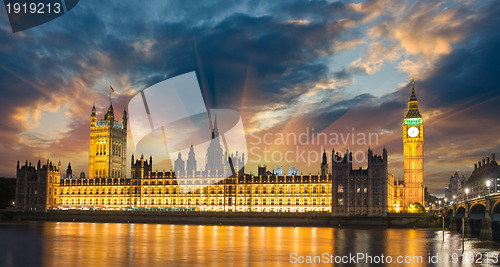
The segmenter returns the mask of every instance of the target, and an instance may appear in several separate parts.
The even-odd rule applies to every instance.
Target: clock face
[[[412,137],[416,137],[419,133],[419,129],[416,127],[410,127],[407,132],[408,134],[408,136]]]

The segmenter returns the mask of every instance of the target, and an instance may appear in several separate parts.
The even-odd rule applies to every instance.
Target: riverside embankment
[[[437,216],[426,214],[389,214],[386,216],[332,216],[328,213],[237,213],[227,212],[161,211],[80,211],[68,210],[64,211],[54,210],[50,210],[46,212],[8,211],[4,213],[4,217],[16,221],[23,221],[30,220],[34,221],[89,222],[143,223],[178,224],[221,225],[251,225],[289,226],[352,227],[379,227],[384,228],[388,227],[403,228],[441,228],[441,218]]]

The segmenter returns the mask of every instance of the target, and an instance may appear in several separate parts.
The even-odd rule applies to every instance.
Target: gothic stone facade
[[[60,178],[60,161],[58,165],[51,164],[53,163],[47,160],[47,164],[42,166],[40,160],[39,161],[36,167],[26,161],[25,166],[20,166],[19,162],[17,163],[16,180],[16,208],[24,210],[45,210],[54,206],[56,201],[54,197],[54,189]]]
[[[368,151],[368,165],[367,169],[352,169],[352,152],[347,151],[342,157],[338,152],[332,151],[332,181],[333,185],[332,200],[332,215],[385,215],[388,210],[388,204],[387,200],[388,196],[387,187],[388,180],[387,159],[387,152],[384,147],[382,156],[374,155],[370,148]]]
[[[197,171],[196,154],[190,149],[186,165],[180,154],[175,165],[176,172],[170,171],[153,171],[152,158],[146,159],[142,156],[136,161],[132,156],[130,178],[126,178],[124,173],[125,163],[123,159],[126,152],[126,113],[124,112],[121,124],[115,121],[112,106],[110,106],[104,120],[97,122],[94,108],[92,108],[89,167],[89,178],[82,174],[78,178],[73,175],[69,165],[66,177],[62,175],[60,168],[49,167],[50,172],[39,177],[41,184],[46,187],[41,193],[49,199],[39,209],[102,209],[111,210],[144,209],[186,209],[204,211],[307,212],[330,212],[334,215],[385,215],[387,211],[387,152],[384,148],[382,156],[373,155],[372,151],[368,149],[368,169],[352,170],[352,156],[349,151],[343,158],[332,152],[332,160],[331,173],[328,172],[327,156],[325,151],[321,168],[321,175],[276,175],[262,170],[257,176],[244,174],[244,155],[224,153],[217,138],[218,132],[216,124],[212,133],[213,140],[206,153],[205,170]],[[21,191],[20,197],[33,196],[33,189]],[[57,177],[61,178],[56,182],[45,182],[52,181]],[[19,206],[24,209],[29,206]]]

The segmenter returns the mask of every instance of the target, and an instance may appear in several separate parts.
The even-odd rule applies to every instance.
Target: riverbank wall
[[[245,213],[211,212],[153,211],[61,211],[51,210],[46,212],[37,212],[19,211],[11,212],[9,217],[15,221],[46,221],[75,222],[102,222],[125,223],[148,223],[171,224],[216,225],[282,226],[307,226],[330,227],[360,227],[385,228],[389,227],[394,228],[441,228],[441,218],[436,216],[427,214],[389,214],[386,216],[332,216],[328,213]]]

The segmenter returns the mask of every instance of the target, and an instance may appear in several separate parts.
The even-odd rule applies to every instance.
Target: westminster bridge
[[[466,200],[442,207],[439,211],[444,217],[444,226],[451,230],[462,231],[462,223],[464,228],[465,234],[476,236],[484,240],[493,240],[500,241],[500,193],[494,193],[487,196],[483,196],[476,198]]]

